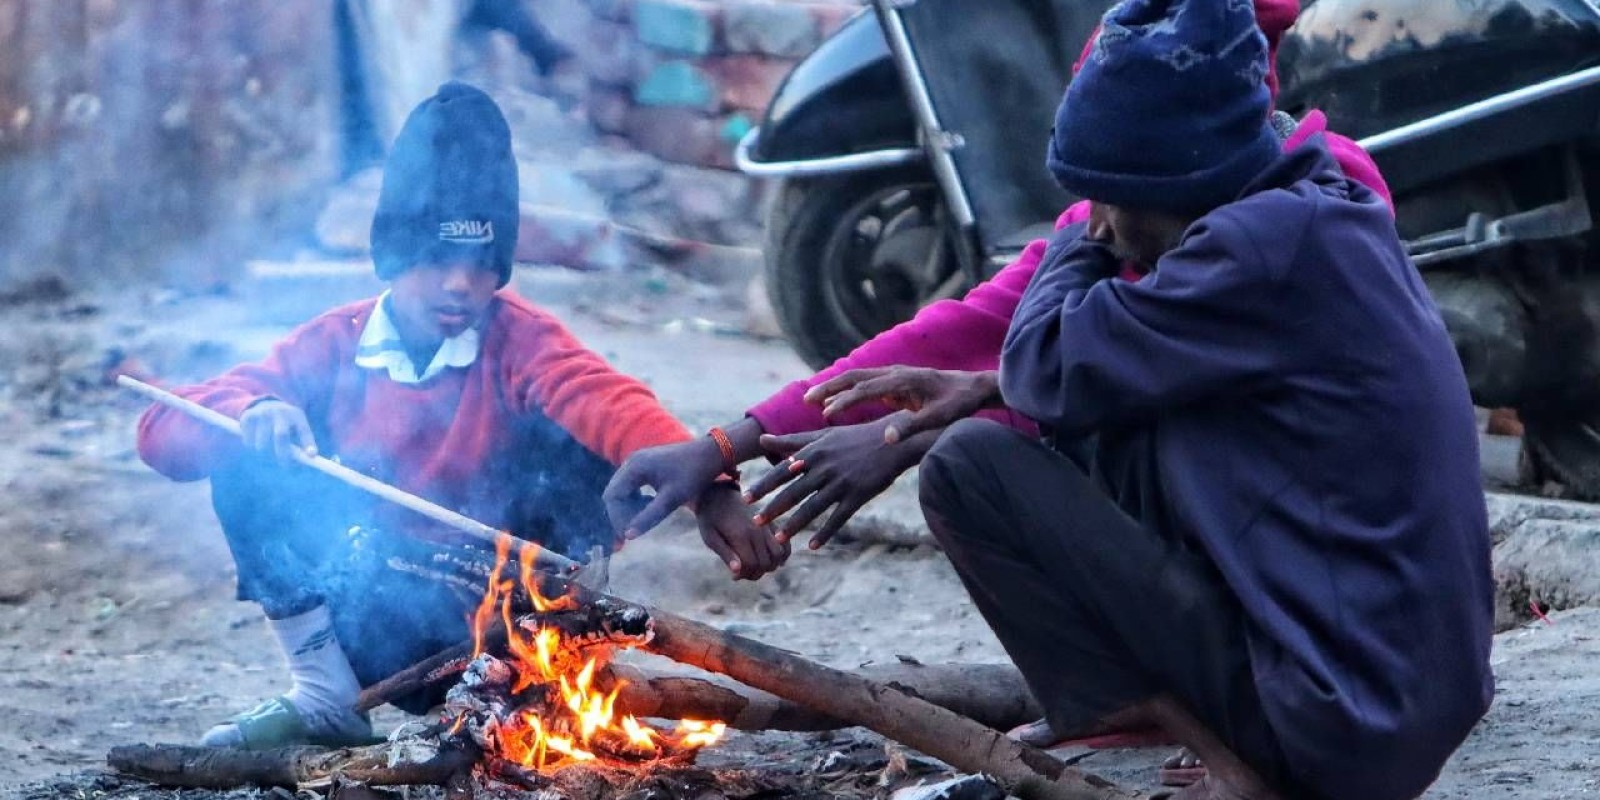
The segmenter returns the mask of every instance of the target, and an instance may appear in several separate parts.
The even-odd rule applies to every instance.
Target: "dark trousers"
[[[363,687],[469,638],[468,618],[482,592],[410,571],[418,565],[436,564],[451,548],[420,543],[370,527],[372,501],[358,491],[307,469],[282,466],[269,459],[249,455],[212,474],[212,502],[236,563],[239,600],[259,602],[269,619],[282,619],[326,604],[334,622],[334,631]],[[394,704],[408,711],[420,714],[443,697],[417,695]]]
[[[1249,663],[1242,610],[1208,559],[1179,541],[1163,517],[1159,478],[1149,435],[1108,433],[1074,451],[1074,458],[994,422],[968,419],[948,429],[921,464],[921,501],[928,523],[976,604],[1042,705],[1054,730],[1064,733],[1084,731],[1106,716],[1163,693],[1175,696],[1241,758],[1267,780],[1281,786],[1290,785],[1276,738],[1265,717]]]

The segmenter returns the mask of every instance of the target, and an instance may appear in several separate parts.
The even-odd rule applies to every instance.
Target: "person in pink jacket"
[[[925,307],[912,319],[878,335],[818,374],[792,383],[747,411],[747,416],[693,441],[639,451],[623,464],[605,492],[612,523],[630,539],[648,531],[675,509],[688,504],[721,475],[736,475],[739,463],[761,456],[789,459],[744,492],[749,504],[784,486],[754,518],[702,514],[698,519],[703,541],[726,563],[736,578],[755,580],[783,563],[791,537],[832,508],[832,513],[808,542],[812,550],[824,545],[853,513],[919,462],[940,432],[936,429],[899,437],[906,407],[893,403],[897,381],[916,380],[916,373],[887,374],[887,368],[908,366],[964,373],[961,380],[994,381],[1003,339],[1022,295],[1038,266],[1048,243],[1043,239],[1030,242],[1017,260],[958,300],[944,300]],[[1389,191],[1373,160],[1353,141],[1328,130],[1325,115],[1314,109],[1296,123],[1277,113],[1284,150],[1291,150],[1318,133],[1347,176],[1373,189],[1392,205]],[[1269,44],[1268,89],[1276,96],[1275,58],[1279,42],[1298,14],[1298,0],[1255,0],[1256,19]],[[1038,430],[1032,421],[1011,409],[997,408],[976,412],[1027,432]],[[1088,202],[1072,204],[1056,219],[1056,230],[1088,220]],[[636,497],[644,485],[655,489],[655,498],[639,512]],[[773,521],[793,510],[777,527],[775,537],[768,531]],[[1140,276],[1128,268],[1122,277],[1136,281]],[[1093,36],[1082,51],[1088,56]]]

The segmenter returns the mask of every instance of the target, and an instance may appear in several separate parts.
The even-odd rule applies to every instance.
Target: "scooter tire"
[[[864,198],[889,186],[931,186],[933,178],[926,170],[911,168],[788,180],[779,185],[767,213],[764,248],[764,275],[766,291],[779,327],[797,354],[813,369],[825,368],[889,326],[863,326],[840,307],[838,293],[846,289],[829,285],[831,271],[826,264],[831,239],[849,222],[846,210],[855,207]]]

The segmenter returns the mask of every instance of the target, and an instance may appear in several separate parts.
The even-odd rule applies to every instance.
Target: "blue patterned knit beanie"
[[[1073,194],[1120,207],[1183,214],[1203,213],[1236,199],[1246,185],[1280,155],[1280,145],[1268,121],[1272,101],[1264,79],[1268,71],[1268,46],[1255,21],[1252,0],[1125,0],[1107,11],[1088,60],[1070,86],[1057,112],[1046,163],[1060,185]]]

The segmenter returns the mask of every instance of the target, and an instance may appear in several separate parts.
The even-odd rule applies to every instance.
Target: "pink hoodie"
[[[1011,319],[1048,243],[1043,239],[1031,242],[1016,260],[991,279],[975,287],[961,300],[945,300],[926,306],[914,318],[876,336],[827,368],[809,378],[794,382],[748,411],[768,434],[782,435],[874,420],[889,412],[882,404],[862,404],[829,421],[818,406],[806,403],[802,397],[809,388],[850,369],[903,365],[967,371],[997,370],[1001,346]],[[1310,111],[1283,147],[1289,151],[1319,132],[1347,176],[1373,189],[1392,205],[1390,193],[1374,162],[1354,141],[1326,130],[1326,117],[1319,111]],[[1267,78],[1276,93],[1275,57],[1277,45],[1298,11],[1298,0],[1256,0],[1257,19],[1270,43],[1273,69]],[[1031,433],[1037,425],[1019,413],[1007,409],[983,412],[986,416]],[[1087,219],[1089,204],[1082,200],[1065,210],[1056,221],[1056,230]]]

